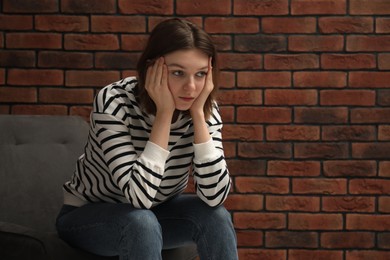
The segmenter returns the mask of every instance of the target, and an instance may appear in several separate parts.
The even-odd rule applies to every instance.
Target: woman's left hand
[[[208,70],[206,75],[205,84],[200,94],[196,99],[192,105],[190,109],[190,113],[193,117],[195,113],[199,113],[203,114],[204,110],[204,106],[207,100],[207,99],[214,88],[213,80],[212,75],[212,59],[210,56],[208,66]]]

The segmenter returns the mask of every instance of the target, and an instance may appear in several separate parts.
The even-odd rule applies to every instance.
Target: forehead
[[[201,51],[197,49],[190,49],[188,50],[180,50],[172,52],[164,56],[165,60],[165,62],[168,66],[173,65],[179,65],[184,68],[189,69],[196,69],[203,68],[208,66],[208,59],[209,59],[208,55]]]

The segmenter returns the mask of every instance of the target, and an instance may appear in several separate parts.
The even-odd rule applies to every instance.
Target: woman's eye
[[[208,74],[204,71],[200,71],[202,72],[198,72],[196,75],[199,77],[203,77],[207,75]]]
[[[184,73],[181,71],[172,71],[172,74],[176,76],[182,76]]]

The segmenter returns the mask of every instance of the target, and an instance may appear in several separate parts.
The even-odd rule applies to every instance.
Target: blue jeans
[[[211,208],[195,195],[185,194],[179,195],[168,201],[149,210],[133,208],[130,204],[98,203],[93,203],[80,207],[64,205],[57,219],[57,230],[60,237],[72,246],[78,247],[95,254],[105,256],[112,256],[119,255],[119,260],[135,259],[152,260],[161,259],[161,250],[182,246],[191,243],[196,243],[200,259],[223,260],[238,259],[236,236],[229,212],[222,206]]]

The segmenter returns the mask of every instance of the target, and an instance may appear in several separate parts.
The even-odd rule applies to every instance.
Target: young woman
[[[190,22],[178,19],[169,19],[156,26],[138,63],[138,78],[130,77],[111,84],[102,89],[96,97],[91,115],[91,127],[84,154],[78,160],[76,170],[71,180],[64,184],[64,204],[57,220],[57,229],[61,238],[72,245],[102,256],[119,255],[120,259],[161,260],[161,249],[171,248],[195,242],[201,259],[237,259],[236,237],[229,213],[222,205],[228,195],[231,183],[223,152],[221,133],[222,123],[215,100],[217,86],[215,81],[216,50],[208,34]],[[183,193],[187,185],[189,174],[193,175],[197,195]]]

